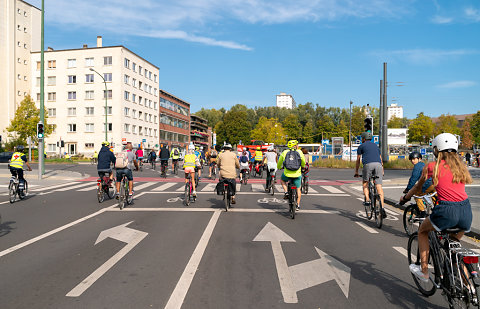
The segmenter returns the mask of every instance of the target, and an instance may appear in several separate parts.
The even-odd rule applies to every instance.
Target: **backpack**
[[[248,161],[248,157],[243,155],[243,156],[240,157],[240,162],[243,163],[247,163]]]
[[[217,152],[214,150],[213,150],[210,155],[211,158],[216,158],[217,156]]]
[[[115,168],[119,169],[123,169],[127,167],[128,163],[128,159],[127,152],[124,151],[116,154],[116,159]]]
[[[291,150],[286,153],[284,162],[283,163],[285,169],[292,171],[297,171],[301,166],[301,157],[297,150]]]
[[[174,155],[177,156],[179,155],[179,152],[177,148],[175,148],[174,151]]]

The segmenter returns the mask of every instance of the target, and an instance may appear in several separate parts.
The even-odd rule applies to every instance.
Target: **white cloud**
[[[475,22],[480,22],[480,10],[470,7],[465,9],[465,13],[466,17]]]
[[[477,54],[480,52],[476,50],[461,49],[453,50],[418,49],[407,49],[403,50],[381,51],[374,51],[369,54],[383,59],[384,60],[403,61],[415,64],[433,64],[450,59],[455,59],[460,57],[470,55]]]
[[[437,85],[437,88],[456,89],[454,88],[465,88],[472,87],[477,85],[477,82],[473,81],[463,80],[462,81],[458,81],[450,82],[445,84]]]
[[[442,16],[436,15],[431,20],[433,23],[438,24],[448,24],[453,22],[453,18],[449,17]]]

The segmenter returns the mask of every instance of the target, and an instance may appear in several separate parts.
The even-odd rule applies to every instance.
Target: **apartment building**
[[[159,94],[160,110],[159,108],[160,118],[159,128],[160,132],[160,143],[170,146],[175,145],[182,149],[186,149],[190,140],[190,104],[165,91],[160,89]]]
[[[31,72],[30,53],[33,51],[39,51],[41,47],[41,10],[21,0],[0,0],[0,111],[0,135],[6,136],[4,130],[10,123],[20,102],[30,93],[31,81]]]
[[[387,117],[388,121],[393,117],[395,116],[397,118],[403,118],[403,108],[402,106],[398,106],[398,104],[392,103],[391,105],[387,107]]]
[[[191,137],[191,141],[194,145],[209,148],[211,144],[212,139],[211,138],[211,128],[208,127],[208,123],[206,119],[199,117],[195,115],[191,115],[190,120],[191,120],[190,125],[191,130],[190,133]]]
[[[281,92],[283,93],[278,94],[280,95],[276,95],[276,106],[279,107],[283,108],[284,107],[290,109],[296,108],[296,103],[292,95]]]
[[[107,132],[107,141],[113,144],[115,151],[120,151],[124,142],[132,142],[137,148],[140,144],[145,148],[158,148],[159,140],[159,94],[159,68],[122,45],[102,47],[102,37],[97,37],[97,47],[89,47],[85,45],[79,49],[57,50],[50,48],[45,52],[45,111],[48,116],[48,124],[54,126],[54,133],[46,138],[45,147],[49,155],[66,152],[72,155],[81,154],[88,156],[99,150]],[[40,53],[36,52],[32,54],[32,70],[34,78],[32,82],[32,93],[36,93],[34,98],[38,103],[40,99]],[[65,149],[59,149],[56,144],[64,140]]]

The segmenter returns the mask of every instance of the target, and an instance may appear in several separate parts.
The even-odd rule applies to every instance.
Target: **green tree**
[[[302,128],[298,120],[298,116],[294,114],[289,114],[285,119],[282,124],[286,134],[288,135],[288,140],[291,139],[296,139],[300,138],[301,134],[301,130]]]
[[[217,144],[222,144],[224,141],[232,144],[238,144],[240,140],[245,144],[249,142],[251,127],[250,123],[248,120],[247,111],[228,111],[223,117],[222,121],[218,122],[215,128],[217,135]]]
[[[334,122],[328,114],[324,114],[317,122],[316,124],[318,136],[316,141],[321,141],[322,137],[325,139],[329,139],[333,136],[336,129]]]
[[[27,137],[32,137],[32,141],[36,143],[38,142],[37,133],[37,124],[40,119],[40,109],[36,108],[35,104],[32,99],[28,94],[23,101],[20,103],[10,124],[6,129],[8,133],[8,137],[16,140],[20,143],[26,144]],[[44,128],[44,134],[46,138],[49,135],[53,132],[53,127],[47,124],[47,116],[45,113]]]
[[[387,123],[388,128],[405,128],[404,119],[406,118],[399,118],[394,115],[391,118]]]
[[[366,116],[366,113],[363,107],[357,106],[353,106],[352,109],[352,132],[353,136],[355,136],[359,135],[363,132],[365,131],[364,125],[364,121]],[[347,123],[349,122],[345,121],[343,122]],[[373,134],[377,133],[379,132],[373,132],[375,133]],[[347,135],[348,137],[348,132]]]
[[[254,130],[252,131],[251,136],[252,139],[259,140],[263,141],[267,143],[282,144],[286,143],[285,135],[285,131],[281,123],[279,123],[277,119],[273,118],[268,119],[262,116],[259,121]]]
[[[439,117],[438,121],[435,126],[434,130],[434,134],[435,136],[441,133],[449,133],[456,134],[460,133],[460,131],[458,127],[458,122],[454,116],[452,115],[447,114],[447,115],[443,114]]]
[[[205,119],[207,120],[208,126],[214,128],[219,121],[221,121],[226,111],[224,108],[217,110],[213,108],[214,109],[208,109],[202,108],[201,110],[195,113],[195,115]]]
[[[314,127],[312,121],[308,121],[303,128],[303,135],[301,140],[305,143],[313,143],[314,139]]]
[[[430,117],[425,115],[421,111],[416,118],[412,120],[409,127],[408,138],[409,142],[415,142],[426,143],[432,137],[435,125]]]
[[[461,130],[461,138],[462,136],[461,142],[462,146],[467,149],[471,149],[474,143],[473,134],[472,136],[471,129],[471,123],[472,119],[471,117],[467,117],[464,122],[463,126]]]
[[[477,113],[472,116],[470,123],[471,128],[470,131],[473,137],[475,144],[479,145],[480,143],[480,109]]]

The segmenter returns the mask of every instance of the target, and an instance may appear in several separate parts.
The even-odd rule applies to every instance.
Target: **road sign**
[[[283,297],[285,303],[298,303],[297,292],[332,280],[336,281],[346,298],[348,298],[351,269],[337,260],[315,247],[315,249],[321,258],[292,266],[288,266],[287,261],[282,249],[281,242],[296,242],[295,240],[270,222],[268,222],[265,226],[252,241],[266,241],[271,243],[273,253],[279,281]]]
[[[122,138],[122,142],[126,142],[126,138]]]
[[[420,151],[421,155],[426,155],[426,149],[424,148],[423,147]]]
[[[141,141],[145,143],[147,140],[145,139],[141,139],[143,140]]]
[[[322,145],[329,145],[329,141],[327,138],[326,140],[322,140]]]

